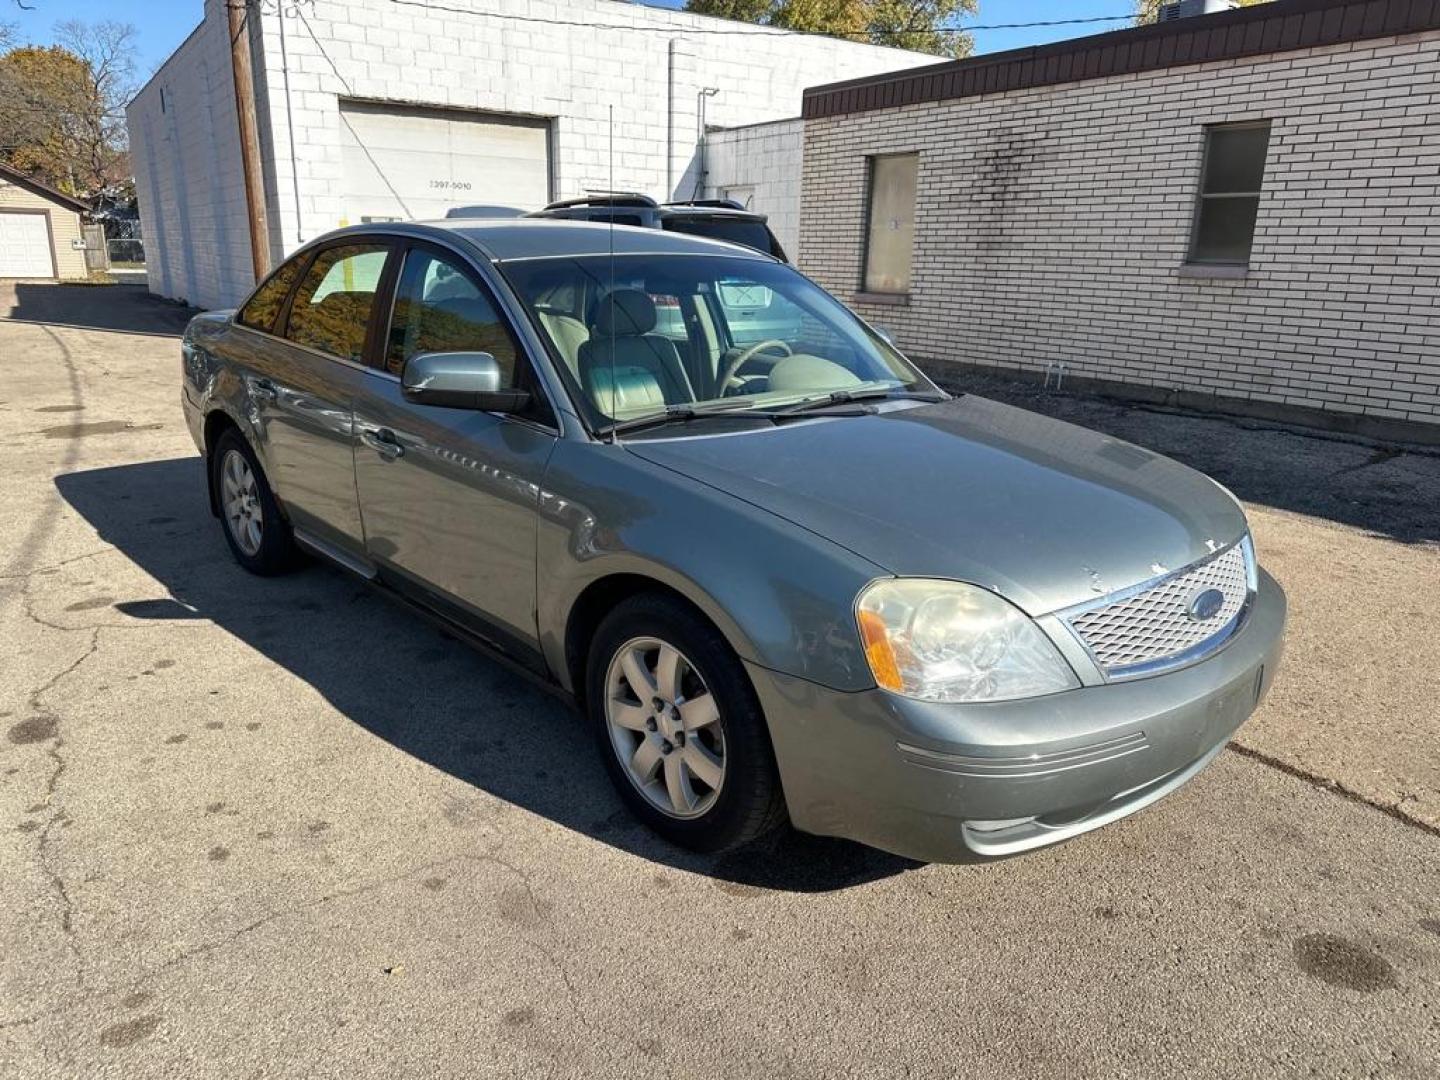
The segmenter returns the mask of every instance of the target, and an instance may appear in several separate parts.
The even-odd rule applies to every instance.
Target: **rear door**
[[[256,346],[261,358],[247,378],[270,482],[301,538],[313,540],[339,554],[363,557],[364,539],[354,481],[354,401],[363,384],[378,290],[392,248],[386,241],[349,239],[320,249],[310,259],[277,323],[278,334]]]
[[[417,242],[402,257],[380,363],[366,375],[356,405],[356,481],[365,528],[366,554],[387,581],[525,662],[540,666],[535,615],[537,509],[542,477],[559,434],[537,379],[490,287],[464,257],[447,249]],[[420,352],[481,351],[494,355],[505,373],[505,387],[530,389],[536,403],[533,415],[515,416],[414,404],[402,397],[400,379],[407,361]]]

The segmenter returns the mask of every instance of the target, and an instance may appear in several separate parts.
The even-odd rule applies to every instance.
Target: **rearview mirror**
[[[406,364],[402,378],[402,394],[407,400],[423,405],[506,413],[519,412],[529,403],[529,395],[526,391],[501,388],[502,374],[498,363],[492,354],[484,352],[434,352],[417,354]]]

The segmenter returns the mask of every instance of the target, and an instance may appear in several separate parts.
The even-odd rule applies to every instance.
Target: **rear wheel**
[[[620,795],[641,820],[671,841],[696,850],[715,851],[737,846],[770,831],[785,819],[785,808],[764,717],[741,664],[716,630],[681,603],[663,595],[642,595],[623,602],[604,620],[595,635],[588,657],[586,702],[603,758]]]
[[[253,450],[237,430],[229,429],[220,436],[211,455],[212,482],[226,539],[237,562],[250,572],[267,576],[284,572],[295,566],[297,555],[290,527],[283,517]]]

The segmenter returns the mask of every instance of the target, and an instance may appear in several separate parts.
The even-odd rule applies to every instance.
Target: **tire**
[[[621,603],[602,621],[592,640],[586,667],[586,709],[603,761],[621,797],[639,819],[669,841],[695,851],[716,852],[737,847],[770,832],[786,820],[785,806],[766,721],[743,666],[718,631],[684,604],[661,594],[640,594]],[[667,649],[678,657],[673,669],[663,669]],[[634,693],[633,678],[644,678],[643,693]],[[626,657],[641,666],[627,668]]]
[[[232,428],[221,434],[210,457],[211,480],[225,538],[236,561],[246,570],[261,576],[272,576],[292,570],[299,561],[291,530],[282,513],[253,450],[238,430]],[[244,504],[238,519],[231,514],[236,504],[231,496],[238,488]]]

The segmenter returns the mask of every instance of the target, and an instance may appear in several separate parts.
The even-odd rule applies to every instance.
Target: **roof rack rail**
[[[701,199],[677,200],[661,204],[667,206],[685,206],[723,208],[743,211],[748,209],[736,200],[727,198]]]
[[[659,204],[651,197],[637,193],[616,192],[612,193],[591,194],[581,197],[553,202],[546,205],[546,210],[583,206],[615,206],[657,208]]]

